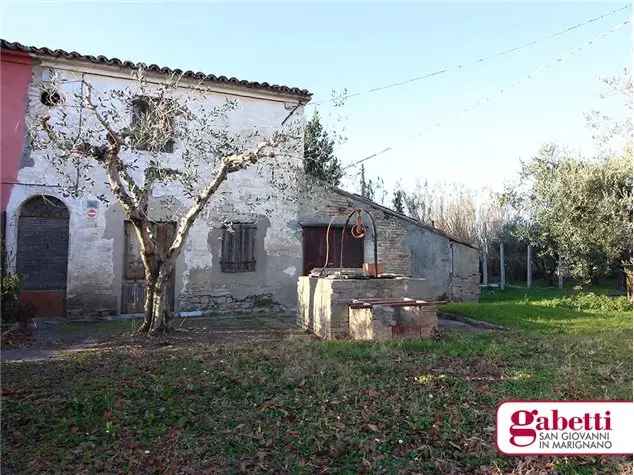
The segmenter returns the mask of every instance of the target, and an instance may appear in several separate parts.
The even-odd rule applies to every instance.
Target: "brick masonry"
[[[300,205],[300,223],[328,225],[333,216],[339,216],[333,223],[344,224],[346,216],[355,208],[361,208],[371,213],[376,223],[378,239],[378,259],[384,266],[385,272],[427,279],[429,296],[438,299],[447,299],[459,301],[478,300],[480,295],[479,276],[479,251],[473,247],[451,239],[438,230],[429,227],[360,197],[344,192],[319,190],[313,193],[313,198]],[[372,237],[366,236],[364,243],[365,262],[373,262]],[[365,223],[370,226],[369,218],[365,217]]]

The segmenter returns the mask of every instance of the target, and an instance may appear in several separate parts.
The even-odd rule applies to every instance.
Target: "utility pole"
[[[500,241],[500,289],[504,291],[505,285],[505,266],[504,247],[504,243]]]
[[[360,184],[361,192],[361,196],[366,197],[367,197],[367,184],[365,176],[365,167],[362,163],[361,167]]]
[[[531,288],[532,284],[532,246],[529,244],[527,248],[527,288]]]

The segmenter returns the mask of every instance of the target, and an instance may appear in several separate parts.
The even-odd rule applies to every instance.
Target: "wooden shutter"
[[[128,280],[143,280],[144,278],[145,272],[140,250],[140,245],[136,236],[134,228],[130,221],[125,221],[125,242],[124,265],[124,278]]]
[[[243,272],[251,272],[255,271],[256,260],[255,253],[255,245],[257,226],[252,223],[233,223],[231,231],[227,228],[223,229],[222,244],[221,270],[228,273]]]

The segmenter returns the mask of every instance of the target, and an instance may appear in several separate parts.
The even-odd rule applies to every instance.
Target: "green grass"
[[[468,316],[504,326],[549,334],[570,335],[580,335],[585,334],[594,335],[617,331],[625,331],[632,328],[632,310],[625,296],[608,297],[604,289],[595,290],[591,293],[579,293],[571,289],[565,290],[550,288],[527,289],[517,288],[503,289],[484,289],[479,303],[452,303],[443,307],[444,311]]]
[[[561,292],[542,289],[528,293],[514,289],[484,295],[481,304],[452,304],[446,309],[507,326],[509,331],[486,333],[447,332],[440,339],[383,343],[328,342],[300,339],[245,345],[169,347],[83,354],[52,362],[3,365],[2,464],[16,472],[197,473],[207,470],[216,472],[369,473],[542,473],[631,473],[631,462],[625,458],[589,457],[567,458],[539,457],[531,459],[499,456],[494,447],[495,409],[502,400],[513,399],[632,399],[632,313],[572,308]]]

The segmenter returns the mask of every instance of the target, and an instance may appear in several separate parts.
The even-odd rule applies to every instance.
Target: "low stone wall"
[[[435,332],[438,325],[436,306],[416,307],[395,307],[387,305],[375,305],[370,308],[349,308],[349,325],[350,337],[355,340],[363,340],[384,341],[394,339],[407,339],[430,338]]]
[[[349,318],[348,305],[353,299],[366,298],[383,298],[406,297],[417,299],[433,299],[429,283],[424,279],[401,278],[391,279],[336,279],[301,276],[298,281],[298,325],[325,339],[349,338]]]
[[[450,292],[449,297],[451,301],[477,301],[480,296],[480,274],[471,274],[469,275],[456,275],[452,276],[452,280],[450,286]]]
[[[463,245],[455,244],[452,247],[453,261],[450,278],[448,295],[451,301],[477,301],[480,296],[479,250],[474,249]]]

